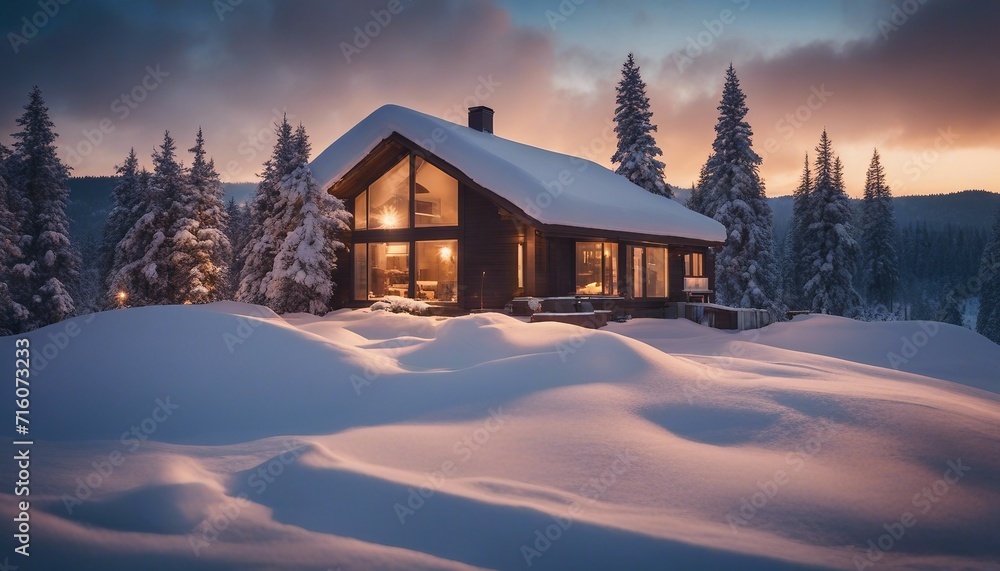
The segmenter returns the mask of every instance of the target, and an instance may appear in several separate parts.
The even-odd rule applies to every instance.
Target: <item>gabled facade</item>
[[[652,195],[595,163],[508,141],[492,134],[493,111],[484,107],[470,108],[470,127],[462,127],[400,107],[386,106],[373,113],[319,156],[313,164],[314,173],[330,192],[344,200],[353,215],[352,231],[343,239],[350,249],[337,268],[338,302],[345,306],[368,305],[385,295],[399,295],[461,310],[501,308],[514,297],[580,295],[625,297],[635,307],[664,307],[667,302],[710,297],[714,279],[712,249],[724,241],[722,226],[667,199]]]

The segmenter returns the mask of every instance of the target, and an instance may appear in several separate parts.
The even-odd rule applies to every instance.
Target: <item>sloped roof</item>
[[[602,166],[591,161],[526,145],[456,124],[396,105],[385,105],[376,110],[324,150],[311,164],[314,176],[326,189],[339,181],[380,143],[394,132],[420,145],[476,182],[519,208],[529,217],[543,224],[569,226],[588,229],[636,233],[723,243],[726,235],[724,227],[714,220],[689,210],[673,200],[652,194]]]

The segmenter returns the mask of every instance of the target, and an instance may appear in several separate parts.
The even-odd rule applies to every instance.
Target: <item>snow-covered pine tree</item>
[[[861,220],[863,272],[869,303],[883,306],[892,311],[895,292],[899,282],[898,259],[895,241],[897,232],[891,191],[886,182],[885,172],[880,162],[879,152],[875,149],[867,175],[861,214]]]
[[[635,63],[633,54],[629,53],[622,69],[622,77],[616,89],[615,131],[618,137],[617,149],[611,159],[617,166],[616,173],[626,177],[630,181],[652,193],[671,198],[674,190],[664,181],[664,163],[656,158],[663,154],[656,144],[652,134],[658,127],[651,122],[652,114],[649,108],[649,99],[646,94],[646,84],[641,78],[639,68]]]
[[[752,129],[745,120],[748,109],[734,69],[731,64],[726,75],[712,155],[706,165],[706,203],[714,218],[725,226],[727,233],[726,243],[716,257],[716,275],[715,286],[719,302],[736,307],[754,307],[769,310],[776,319],[785,313],[779,299],[779,279],[777,263],[773,248],[772,213],[758,169],[762,161],[752,148]]]
[[[21,235],[16,203],[6,179],[6,166],[11,152],[0,143],[0,335],[9,335],[21,330],[23,324],[30,316],[26,308],[12,299],[9,285],[13,268],[22,255],[19,244]]]
[[[810,200],[813,183],[808,154],[805,155],[803,172],[798,186],[793,193],[793,216],[785,242],[784,291],[785,302],[792,307],[798,308],[807,305],[803,300],[803,288],[808,273],[807,248],[805,242],[807,230],[813,221],[815,210],[811,207]]]
[[[227,236],[231,244],[232,254],[230,259],[229,298],[234,300],[241,272],[245,259],[245,254],[244,250],[250,237],[251,223],[249,206],[244,204],[237,204],[234,198],[231,198],[226,207],[227,213]]]
[[[852,208],[843,187],[842,166],[839,158],[834,157],[831,142],[825,129],[816,150],[814,187],[809,202],[814,213],[812,221],[806,230],[804,238],[808,268],[807,280],[803,286],[805,299],[813,312],[837,315],[853,315],[859,308],[861,300],[854,286],[853,270],[857,267],[858,247],[852,235]]]
[[[685,205],[690,210],[712,217],[711,208],[711,197],[707,196],[706,190],[709,185],[710,174],[708,168],[708,163],[711,159],[712,155],[710,154],[707,160],[701,167],[697,183],[692,187],[692,191]]]
[[[120,242],[144,213],[140,209],[143,199],[144,188],[139,163],[133,147],[121,165],[115,166],[119,180],[112,192],[113,204],[104,228],[100,250],[100,268],[104,293],[103,305],[108,308],[117,307],[120,303],[116,296],[118,292],[111,289],[112,281],[115,275],[121,270],[121,266],[116,264],[116,253]]]
[[[191,290],[185,298],[193,303],[211,302],[226,298],[229,286],[229,265],[232,254],[232,248],[226,232],[228,221],[224,201],[224,191],[213,160],[206,158],[202,128],[198,129],[195,146],[188,150],[195,156],[187,175],[188,183],[196,197],[194,216],[197,223],[195,239],[191,253],[195,264],[191,273],[196,283],[192,283]]]
[[[266,303],[265,291],[262,284],[268,273],[272,270],[277,249],[284,239],[283,228],[273,220],[274,211],[279,198],[280,186],[282,179],[293,172],[297,166],[295,158],[296,152],[292,127],[284,116],[282,122],[275,125],[276,140],[271,157],[265,162],[261,180],[250,206],[253,224],[250,237],[243,251],[244,262],[236,295],[236,299],[244,302],[262,305]]]
[[[979,309],[977,318],[976,331],[1000,345],[1000,210],[998,210],[995,219],[991,235],[982,255],[979,274],[981,284]]]
[[[19,213],[22,223],[21,260],[13,268],[11,295],[15,301],[29,310],[30,316],[25,325],[28,330],[63,320],[73,315],[76,310],[72,293],[78,282],[81,261],[70,243],[69,222],[66,212],[69,190],[67,183],[69,170],[58,157],[54,142],[57,137],[39,88],[35,86],[31,92],[24,114],[16,120],[21,130],[14,134],[14,153],[11,159],[12,184],[23,199],[25,212]]]
[[[942,305],[937,316],[937,320],[942,322],[960,326],[963,326],[963,318],[965,301],[957,294],[954,287],[949,287]]]
[[[109,295],[114,296],[114,306],[141,306],[167,303],[167,270],[163,261],[166,239],[166,223],[167,195],[165,189],[176,185],[182,171],[176,161],[176,146],[168,131],[161,146],[153,155],[154,172],[141,171],[139,177],[139,199],[134,210],[140,216],[117,245],[113,267],[118,268],[110,280]]]
[[[348,229],[350,216],[341,200],[324,191],[313,177],[307,163],[303,161],[295,171],[282,180],[279,208],[289,230],[277,251],[273,269],[265,281],[268,306],[278,313],[307,312],[322,315],[331,310],[335,284],[331,278],[337,262],[336,251],[345,247],[337,238],[339,233]]]

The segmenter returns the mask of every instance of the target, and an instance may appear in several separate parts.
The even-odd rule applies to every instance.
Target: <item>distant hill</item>
[[[903,227],[916,223],[926,223],[930,229],[939,229],[948,225],[980,229],[985,229],[991,226],[994,215],[1000,207],[1000,194],[981,190],[967,190],[949,194],[895,197],[894,202],[897,225]],[[775,235],[779,237],[785,234],[792,218],[792,207],[793,201],[791,195],[769,199],[774,215],[774,223]],[[860,205],[861,199],[851,199],[857,209]]]
[[[72,177],[69,181],[70,194],[67,213],[71,221],[73,235],[79,237],[91,235],[97,235],[101,232],[111,206],[111,194],[118,181],[118,177]],[[237,202],[243,202],[251,198],[257,186],[256,182],[239,182],[237,183],[223,183],[226,201],[233,197]]]
[[[894,198],[895,211],[898,226],[902,227],[917,223],[925,223],[932,229],[938,229],[949,225],[985,229],[991,226],[994,215],[1000,207],[1000,194],[983,190],[967,190],[955,193],[920,196],[904,196]],[[768,199],[774,213],[774,227],[775,235],[780,238],[786,233],[792,217],[792,196],[782,196]],[[675,195],[674,199],[683,204],[688,200],[692,189],[674,187]],[[860,205],[861,199],[851,199],[857,209]]]

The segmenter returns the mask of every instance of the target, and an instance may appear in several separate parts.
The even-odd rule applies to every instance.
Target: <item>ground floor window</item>
[[[684,256],[685,264],[685,277],[704,277],[703,257],[703,253],[689,253]]]
[[[576,242],[576,293],[583,295],[618,295],[618,247],[617,243],[595,242]]]
[[[411,290],[416,298],[428,301],[457,302],[458,240],[436,240],[434,241],[362,243],[354,244],[354,300],[371,300],[391,296],[409,297]],[[410,269],[411,248],[415,255],[414,264],[415,276],[411,276]]]
[[[458,250],[458,240],[438,240],[436,241],[419,241],[415,242],[416,262],[416,278],[414,290],[416,298],[428,301],[457,302]]]
[[[647,247],[629,246],[629,254],[628,259],[630,266],[628,274],[628,285],[633,297],[639,298],[646,297],[668,297],[668,287],[667,248],[661,247]]]
[[[409,289],[409,243],[382,243],[355,244],[355,298],[360,300],[381,298],[390,295],[408,297]]]

